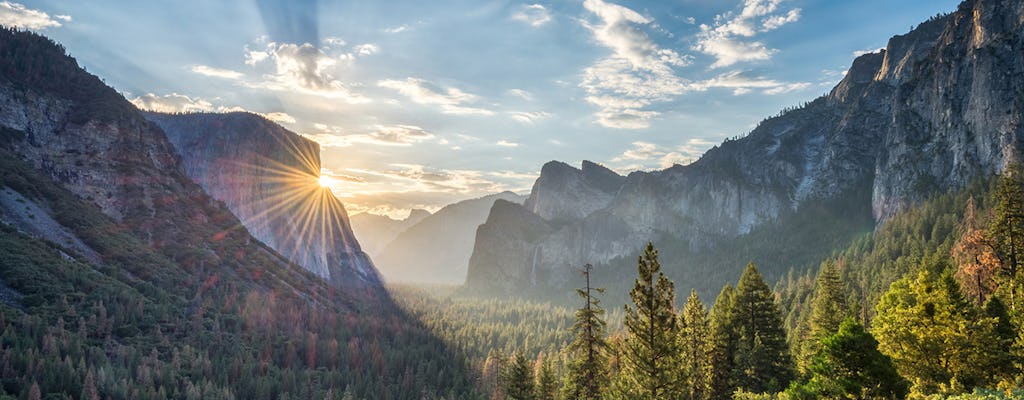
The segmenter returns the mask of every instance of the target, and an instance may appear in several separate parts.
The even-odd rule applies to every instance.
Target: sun
[[[320,175],[318,179],[318,182],[321,187],[329,188],[333,183],[334,180],[327,175]]]

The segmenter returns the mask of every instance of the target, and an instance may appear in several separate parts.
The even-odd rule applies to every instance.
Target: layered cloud
[[[56,15],[51,17],[48,13],[39,10],[31,9],[19,3],[15,3],[6,1],[0,2],[0,25],[25,29],[40,30],[53,27],[58,27],[62,26],[61,21],[67,22],[71,22],[71,17],[66,15]]]
[[[732,89],[734,95],[740,95],[748,93],[754,90],[760,90],[762,94],[773,95],[787,93],[793,91],[805,89],[811,86],[811,83],[800,82],[794,83],[784,82],[757,76],[752,76],[741,71],[734,71],[725,73],[704,81],[694,83],[690,86],[693,90],[702,91],[712,88],[721,88]]]
[[[599,124],[608,128],[637,129],[649,127],[649,119],[658,116],[657,112],[644,109],[650,104],[667,100],[686,91],[687,82],[675,74],[674,68],[685,66],[691,62],[690,58],[673,50],[659,47],[639,26],[651,24],[653,21],[628,8],[598,0],[585,0],[584,8],[597,17],[597,21],[583,23],[593,34],[596,41],[611,51],[610,55],[583,70],[583,78],[580,85],[588,94],[586,100],[600,109],[595,115]]]
[[[533,27],[539,27],[551,21],[551,16],[548,10],[541,4],[531,4],[522,6],[515,12],[511,16],[512,19],[526,23]]]
[[[762,42],[755,39],[759,33],[767,32],[796,21],[800,18],[801,9],[780,10],[781,0],[745,0],[739,13],[730,12],[716,16],[713,27],[703,23],[694,49],[714,57],[715,61],[710,68],[726,67],[742,62],[769,60],[778,50],[769,48]]]
[[[303,135],[317,142],[323,147],[348,147],[354,144],[369,144],[387,146],[410,146],[414,144],[434,139],[435,135],[417,126],[409,125],[378,125],[365,132],[351,133],[339,127],[322,124],[315,124],[316,133]]]
[[[195,97],[174,93],[163,95],[157,95],[153,93],[148,93],[128,100],[141,110],[166,113],[181,113],[214,112],[220,113],[233,112],[249,112],[260,115],[269,120],[279,124],[294,124],[297,120],[292,116],[284,112],[271,112],[263,113],[250,111],[238,106],[232,106],[216,105],[210,101]]]
[[[666,147],[643,141],[634,141],[631,148],[625,151],[620,155],[613,158],[609,164],[614,166],[617,171],[624,173],[638,170],[665,169],[677,164],[685,165],[698,159],[705,151],[716,143],[702,138],[693,138],[681,145],[673,147]]]
[[[354,47],[351,52],[338,52],[336,47],[345,45],[343,41],[325,40],[325,47],[319,48],[308,43],[300,44],[270,42],[257,49],[246,46],[245,53],[245,64],[265,70],[261,80],[247,83],[249,86],[277,91],[295,92],[329,98],[342,100],[351,104],[368,103],[370,99],[351,90],[349,86],[334,77],[332,71],[340,62],[351,63],[356,57],[374,54],[380,50],[375,45],[365,44]]]
[[[440,106],[441,113],[455,115],[483,115],[487,116],[494,115],[494,111],[476,107],[468,106],[478,100],[478,96],[463,91],[453,87],[443,88],[421,79],[410,77],[404,80],[381,80],[376,84],[380,87],[395,90],[417,104]]]

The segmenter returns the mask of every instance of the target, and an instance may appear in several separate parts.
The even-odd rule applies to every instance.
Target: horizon
[[[414,208],[434,212],[448,204],[504,191],[527,194],[544,163],[555,159],[577,167],[587,159],[619,172],[661,169],[694,161],[727,138],[745,135],[763,119],[829,92],[857,55],[883,48],[891,36],[902,34],[932,16],[953,11],[958,1],[844,4],[808,0],[684,1],[678,3],[585,1],[568,3],[510,2],[481,4],[457,0],[444,3],[328,4],[316,1],[282,2],[266,0],[208,4],[197,1],[182,5],[120,4],[116,1],[70,4],[47,0],[0,3],[0,23],[32,30],[60,42],[77,61],[143,109],[168,112],[254,111],[320,144],[324,181],[353,215],[365,212],[402,219]]]

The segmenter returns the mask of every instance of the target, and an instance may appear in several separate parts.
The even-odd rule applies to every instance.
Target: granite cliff
[[[790,221],[806,219],[811,210],[829,209],[837,220],[817,220],[817,224],[840,223],[845,218],[868,219],[876,225],[932,194],[961,188],[971,180],[999,173],[1008,163],[1020,161],[1024,101],[1024,4],[1012,1],[966,1],[953,13],[926,21],[906,34],[891,38],[884,50],[857,57],[842,81],[827,95],[763,121],[747,135],[712,148],[696,162],[659,171],[633,173],[621,180],[603,171],[597,179],[594,164],[585,162],[580,170],[555,161],[545,165],[525,205],[496,204],[487,223],[479,228],[467,283],[469,289],[510,293],[531,287],[566,288],[575,277],[575,268],[586,262],[606,266],[617,276],[646,241],[686,247],[683,252],[745,247],[735,244]],[[693,275],[694,266],[680,260],[669,266],[678,275]],[[692,285],[722,286],[698,275]],[[748,260],[758,261],[762,254],[749,252]],[[737,274],[744,265],[731,265]]]
[[[237,216],[248,231],[257,239],[337,287],[356,286],[380,286],[380,280],[373,264],[354,236],[344,207],[328,189],[319,185],[320,165],[319,145],[255,114],[237,112],[224,114],[168,114],[146,113],[146,118],[161,128],[181,158],[185,173],[214,198],[221,201]]]

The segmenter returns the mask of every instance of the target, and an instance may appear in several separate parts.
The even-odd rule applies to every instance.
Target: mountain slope
[[[410,227],[418,223],[431,214],[427,210],[413,209],[405,219],[399,220],[384,216],[367,213],[354,214],[350,219],[352,229],[362,247],[371,257],[376,258],[380,255],[380,251],[400,234]]]
[[[925,22],[905,35],[893,37],[884,51],[858,57],[844,78],[829,94],[762,122],[747,136],[718,145],[693,164],[651,172],[635,172],[629,175],[608,205],[576,218],[561,219],[538,213],[557,227],[556,233],[527,245],[530,241],[500,230],[511,221],[495,220],[477,239],[477,250],[516,260],[537,260],[535,268],[552,277],[551,287],[560,287],[573,278],[574,267],[586,262],[605,265],[605,275],[615,275],[647,240],[687,249],[686,254],[702,249],[750,248],[742,243],[753,232],[801,218],[802,211],[824,207],[837,219],[816,222],[849,230],[843,225],[869,218],[878,224],[934,192],[960,188],[973,178],[997,173],[1009,162],[1019,159],[1021,151],[1024,74],[1024,4],[1011,1],[965,1],[955,13]],[[544,190],[531,194],[532,204],[547,204],[546,209],[568,209],[580,199]],[[711,291],[722,284],[699,275],[690,285]],[[512,262],[471,263],[470,269],[493,269],[513,264]],[[854,236],[848,231],[825,249],[811,249],[824,254]],[[684,276],[695,267],[680,260],[669,268]],[[501,283],[471,280],[470,286],[484,292]],[[851,194],[871,193],[858,204],[847,204]],[[781,246],[799,248],[785,238],[771,238]],[[780,271],[797,265],[771,265],[766,269]],[[764,255],[747,252],[744,257],[757,262]],[[743,264],[717,267],[738,273]],[[543,172],[537,183],[548,179]]]
[[[460,284],[464,282],[478,226],[484,222],[493,204],[498,201],[521,202],[523,197],[509,191],[475,199],[465,200],[444,207],[401,233],[379,252],[376,262],[381,272],[389,282],[439,283],[450,284]]]
[[[161,127],[180,156],[186,173],[214,198],[224,202],[253,236],[296,263],[338,287],[380,286],[380,280],[370,258],[363,252],[353,234],[345,208],[328,189],[319,185],[320,163],[319,145],[257,115],[248,113],[206,114],[171,114],[146,113],[146,118]]]

